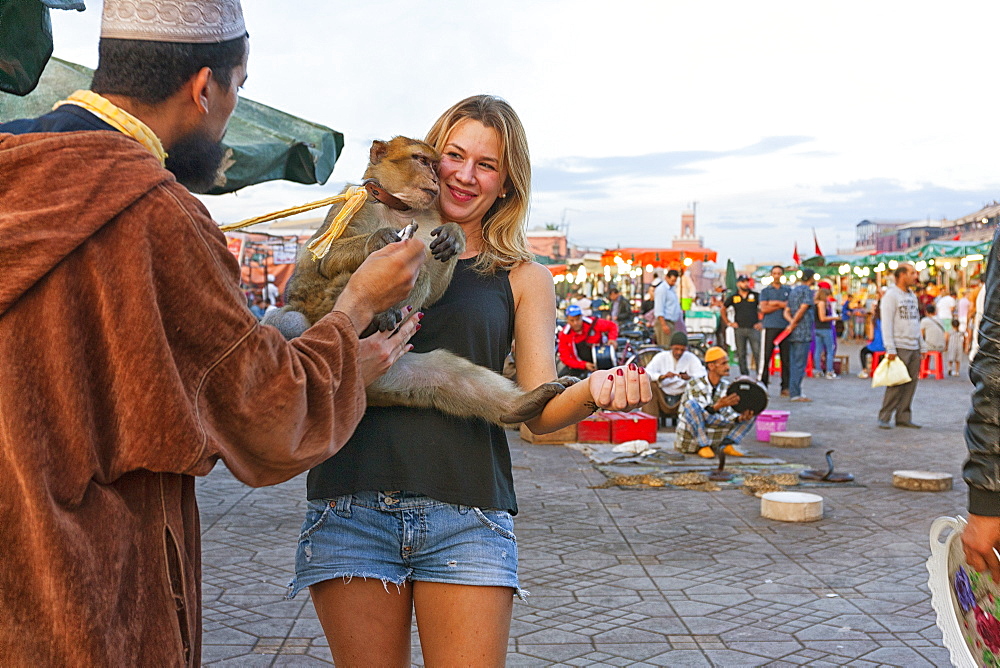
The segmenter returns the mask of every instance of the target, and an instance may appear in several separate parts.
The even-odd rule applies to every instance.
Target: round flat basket
[[[962,518],[940,517],[933,522],[930,529],[931,555],[926,564],[929,575],[928,585],[932,596],[932,604],[937,616],[937,624],[942,633],[945,647],[949,650],[952,664],[961,668],[996,666],[1000,655],[1000,586],[993,582],[989,574],[981,574],[971,569],[966,563],[960,537],[967,523]]]
[[[768,400],[767,390],[754,379],[748,376],[740,376],[733,380],[727,391],[727,395],[736,393],[739,397],[739,401],[733,408],[738,414],[748,410],[758,414],[767,408]]]

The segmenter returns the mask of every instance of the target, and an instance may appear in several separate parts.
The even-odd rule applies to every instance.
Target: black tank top
[[[308,499],[324,499],[361,491],[407,490],[450,503],[517,512],[508,444],[503,430],[483,420],[454,418],[434,410],[402,407],[369,407],[351,439],[337,454],[308,472],[307,491]],[[493,275],[481,275],[472,269],[475,259],[460,260],[451,283],[441,299],[425,311],[421,329],[411,340],[415,353],[444,348],[499,373],[513,338],[514,302],[507,271],[498,271]]]

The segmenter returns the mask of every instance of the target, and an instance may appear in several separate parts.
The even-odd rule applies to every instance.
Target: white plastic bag
[[[879,364],[872,375],[872,387],[893,386],[909,383],[911,379],[905,364],[897,357],[891,361],[886,356]]]

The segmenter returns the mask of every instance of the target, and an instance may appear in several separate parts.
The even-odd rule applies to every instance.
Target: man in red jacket
[[[558,349],[560,361],[567,367],[566,374],[582,377],[597,369],[593,353],[593,346],[605,343],[614,344],[618,335],[618,325],[611,321],[584,316],[580,307],[576,305],[571,305],[566,308],[567,324],[558,332]]]

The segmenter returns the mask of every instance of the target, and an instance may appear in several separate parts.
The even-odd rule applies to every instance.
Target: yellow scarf
[[[159,139],[152,130],[139,119],[113,104],[103,97],[91,91],[83,90],[78,90],[64,100],[58,102],[52,107],[55,109],[65,104],[70,104],[82,107],[119,131],[137,140],[157,158],[163,166],[167,155]]]

